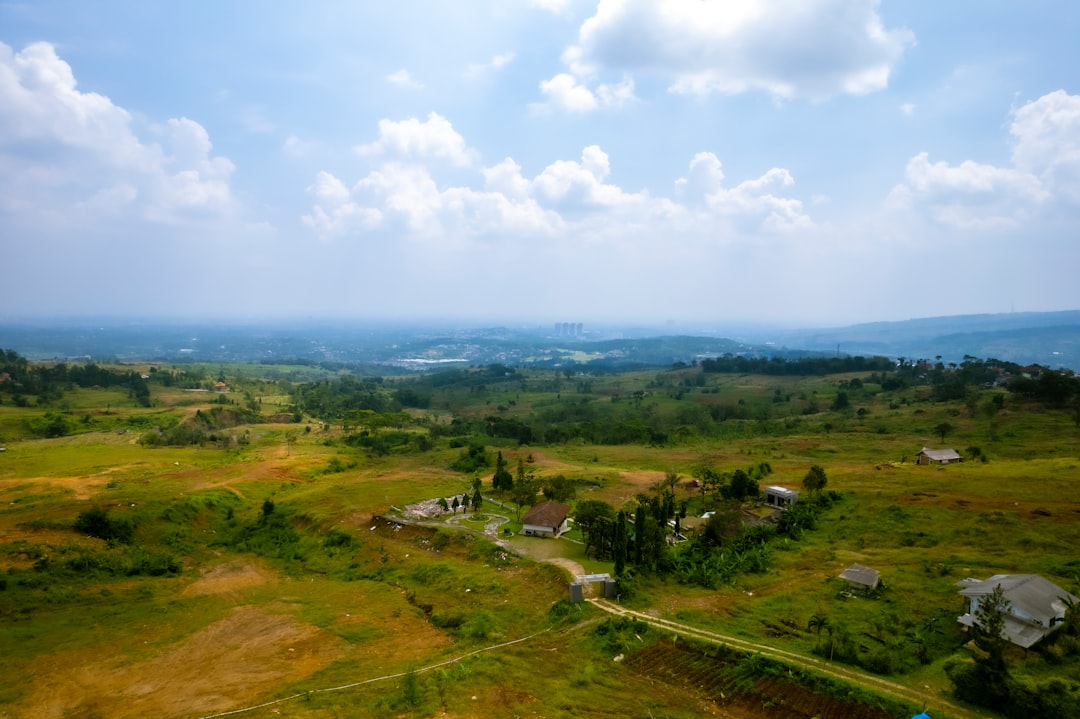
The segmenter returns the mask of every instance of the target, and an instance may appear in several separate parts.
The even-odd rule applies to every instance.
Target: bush
[[[73,525],[75,530],[87,535],[108,541],[129,544],[133,541],[134,525],[130,520],[121,518],[117,519],[110,517],[108,511],[97,507],[93,507],[78,515]]]

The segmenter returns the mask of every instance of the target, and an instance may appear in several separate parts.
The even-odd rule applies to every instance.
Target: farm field
[[[241,709],[250,717],[425,716],[475,717],[666,716],[671,717],[890,716],[949,703],[976,717],[994,714],[956,699],[946,667],[976,656],[955,620],[964,610],[955,582],[999,574],[1040,574],[1075,595],[1080,587],[1080,424],[1072,410],[995,387],[970,386],[960,398],[936,398],[932,384],[916,382],[887,390],[873,371],[800,376],[712,373],[693,367],[592,377],[548,371],[461,370],[443,379],[354,379],[346,375],[262,376],[252,368],[188,368],[164,384],[169,368],[146,369],[149,400],[117,387],[71,389],[0,403],[0,670],[0,713],[1,717],[207,717]],[[576,513],[592,502],[630,511],[667,490],[689,528],[704,511],[723,512],[736,469],[758,482],[801,491],[800,502],[819,507],[811,526],[770,536],[756,565],[691,582],[676,559],[642,560],[627,571],[580,525],[558,540],[521,536],[521,515],[550,488]],[[619,575],[622,607],[879,676],[923,695],[921,705],[864,689],[791,681],[770,664],[671,639],[658,629],[567,600],[569,580],[577,569]],[[1080,683],[1079,643],[1066,636],[1042,649],[1005,655],[1011,674],[1025,682]],[[464,498],[479,488],[481,506],[447,510],[413,523],[403,510],[421,501]],[[882,587],[868,594],[850,591],[838,574],[856,562],[880,571]],[[922,447],[956,447],[965,461],[949,465],[916,465]],[[534,486],[529,502],[492,485],[501,460],[519,485]],[[828,475],[820,504],[803,483],[815,464]],[[738,510],[767,517],[761,498],[749,496]],[[227,388],[197,393],[182,385],[218,381]],[[736,545],[719,542],[713,556],[730,557]]]

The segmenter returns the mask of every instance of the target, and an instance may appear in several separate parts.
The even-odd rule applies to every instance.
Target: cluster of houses
[[[1043,577],[1032,574],[999,574],[984,580],[969,578],[957,583],[964,602],[964,614],[957,619],[966,628],[973,626],[981,601],[1000,587],[1007,604],[1003,634],[1012,644],[1027,649],[1039,642],[1064,623],[1066,612],[1080,600]],[[527,536],[558,537],[568,530],[569,505],[552,500],[533,506],[523,519],[523,533]],[[881,577],[879,570],[853,563],[838,576],[852,591],[869,592],[880,587]],[[797,504],[799,491],[779,486],[767,486],[764,490],[765,504],[781,511]],[[963,461],[961,455],[953,449],[932,449],[924,447],[916,457],[919,465],[950,464]]]
[[[976,616],[982,601],[1000,587],[1007,607],[1004,614],[1003,636],[1014,645],[1027,650],[1064,624],[1066,611],[1080,602],[1078,598],[1041,576],[1033,574],[999,574],[984,580],[968,578],[956,583],[964,603],[964,614],[958,617],[958,622],[969,630],[976,622]],[[880,572],[859,564],[852,564],[838,576],[847,583],[849,589],[867,592],[876,589],[880,583]]]

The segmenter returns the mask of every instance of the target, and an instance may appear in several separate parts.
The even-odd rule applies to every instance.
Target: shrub
[[[134,525],[130,520],[122,518],[116,519],[110,517],[108,511],[97,507],[93,507],[78,515],[73,525],[75,530],[87,535],[111,542],[130,544],[133,539],[134,531]]]

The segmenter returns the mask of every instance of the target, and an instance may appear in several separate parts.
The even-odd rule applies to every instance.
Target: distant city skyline
[[[66,316],[256,319],[334,318],[574,323],[842,325],[923,317],[1080,309],[1080,6],[1043,0],[942,3],[863,0],[763,0],[723,3],[694,0],[499,0],[462,4],[414,3],[101,3],[0,2],[0,319]]]

